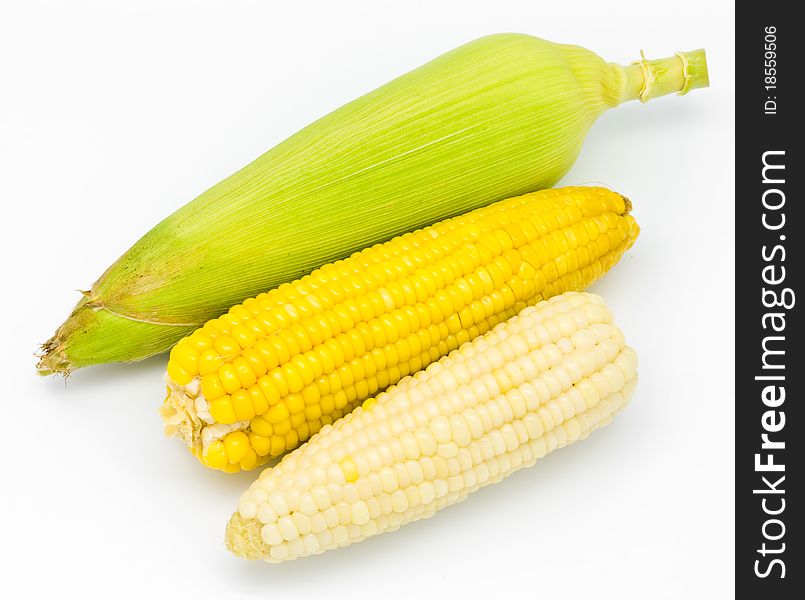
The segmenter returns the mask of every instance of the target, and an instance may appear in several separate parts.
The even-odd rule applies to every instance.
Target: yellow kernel
[[[232,474],[233,473],[237,473],[241,471],[239,463],[227,463],[220,469],[224,472]]]
[[[250,423],[250,428],[256,435],[268,438],[273,434],[273,428],[271,424],[267,420],[262,417],[258,416],[253,419]]]
[[[285,437],[283,436],[275,435],[271,437],[270,448],[270,456],[278,456],[284,453],[286,447],[285,444]]]
[[[168,363],[167,370],[168,375],[175,384],[182,386],[186,385],[192,381],[194,375],[183,368],[179,365],[177,360],[171,358]]]
[[[293,364],[303,381],[304,386],[309,384],[315,379],[315,375],[311,361],[308,359],[306,354],[295,356],[291,361],[291,364]]]
[[[304,401],[305,405],[311,405],[319,402],[320,397],[319,388],[314,384],[312,384],[307,386],[302,390],[301,395]]]
[[[246,390],[240,389],[231,394],[231,402],[238,421],[250,420],[256,415],[248,393]]]
[[[217,351],[213,349],[207,349],[199,357],[198,369],[199,373],[202,377],[209,374],[218,372],[217,371],[224,362],[223,358],[219,355]]]
[[[214,420],[218,423],[225,424],[231,424],[236,422],[239,420],[236,413],[230,396],[226,395],[209,402],[209,411]]]
[[[245,456],[250,448],[248,438],[244,432],[240,431],[234,431],[227,434],[223,439],[229,464],[238,464]]]
[[[239,461],[241,470],[249,470],[253,469],[257,466],[258,458],[255,450],[249,447],[244,457]]]
[[[231,394],[243,387],[238,377],[234,366],[230,363],[225,363],[218,371],[218,376],[223,387],[227,393]]]
[[[336,366],[334,358],[330,348],[326,345],[317,346],[314,352],[319,362],[323,372],[328,373],[332,371]]]
[[[226,392],[217,373],[209,373],[201,377],[201,390],[205,398],[209,401],[211,401],[226,394]]]
[[[237,357],[232,361],[232,366],[239,381],[241,386],[244,388],[248,388],[255,384],[257,379],[248,362],[242,357]]]
[[[240,348],[249,348],[253,346],[256,340],[256,337],[254,333],[242,325],[235,325],[232,329],[231,333],[232,337]]]
[[[265,399],[269,406],[276,404],[280,399],[281,397],[277,389],[272,380],[267,374],[259,378],[257,383]]]
[[[356,482],[359,476],[357,467],[353,460],[349,455],[339,461],[339,465],[342,471],[344,477],[347,482],[350,483]]]
[[[372,397],[363,402],[362,406],[363,410],[368,410],[372,408],[376,403],[376,398]]]
[[[263,414],[264,412],[268,410],[269,406],[259,386],[254,385],[248,389],[249,398],[253,408],[254,414],[259,415]]]
[[[235,339],[228,335],[224,335],[215,339],[214,346],[215,350],[223,357],[226,359],[232,359],[240,353],[240,348]]]
[[[267,421],[272,424],[276,424],[285,421],[289,418],[289,412],[284,403],[279,403],[270,408],[264,416]]]
[[[242,353],[242,356],[255,376],[255,378],[262,376],[267,372],[267,367],[259,351],[258,351],[253,348],[249,348]]]
[[[171,353],[171,359],[175,359],[178,363],[180,367],[192,375],[195,375],[198,371],[199,354],[190,344],[187,338],[185,338],[178,343],[173,349]]]
[[[219,439],[208,446],[202,457],[204,464],[211,468],[220,469],[227,464],[227,456],[224,444]]]
[[[290,393],[296,393],[302,390],[305,384],[303,379],[295,364],[293,363],[287,363],[281,366],[281,370]]]
[[[305,402],[301,394],[289,394],[285,399],[285,405],[290,413],[294,414],[299,413],[304,411],[305,406]]]
[[[278,391],[280,397],[286,396],[289,392],[289,388],[281,367],[271,370],[267,375]]]
[[[279,359],[273,344],[267,338],[259,341],[255,344],[254,348],[260,355],[266,367],[266,372],[277,367],[279,363]]]
[[[257,455],[261,457],[269,455],[270,450],[270,439],[266,436],[262,436],[252,432],[249,436],[250,445]]]
[[[304,411],[299,413],[294,413],[290,415],[288,422],[291,428],[298,428],[301,424],[305,422],[306,419]]]
[[[335,409],[335,404],[334,397],[330,394],[321,397],[320,406],[321,412],[325,414],[332,413]]]
[[[285,439],[285,445],[286,449],[293,449],[298,445],[299,441],[299,437],[297,431],[291,430],[286,434]]]
[[[316,404],[312,404],[314,405],[307,406],[304,411],[305,418],[310,421],[321,418],[322,412],[320,405]]]
[[[211,338],[203,333],[201,330],[197,330],[187,338],[188,342],[198,353],[202,353],[207,350],[213,347],[213,342]]]

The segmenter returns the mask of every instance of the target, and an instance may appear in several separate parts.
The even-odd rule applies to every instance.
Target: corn
[[[541,191],[506,200],[397,238],[321,268],[305,278],[243,302],[179,342],[171,352],[166,375],[168,391],[162,410],[167,434],[180,437],[206,466],[231,471],[253,468],[291,449],[371,396],[433,362],[515,314],[525,306],[569,290],[581,290],[615,264],[639,233],[637,224],[629,213],[630,203],[619,194],[602,188],[573,187]]]
[[[465,499],[468,494],[538,460],[550,452],[587,436],[592,430],[603,425],[630,400],[636,381],[636,356],[612,321],[612,316],[597,295],[570,292],[533,306],[411,377],[407,377],[333,425],[325,427],[310,442],[284,458],[276,467],[266,469],[243,495],[227,527],[226,542],[230,550],[241,557],[277,562],[342,547],[376,534],[397,529],[406,523],[433,515],[436,510]]]
[[[161,222],[122,256],[90,288],[55,335],[42,346],[40,373],[69,373],[72,369],[105,362],[137,360],[164,350],[240,300],[299,277],[317,267],[398,235],[502,199],[553,185],[573,164],[589,127],[601,113],[624,102],[691,90],[708,84],[704,51],[682,53],[657,61],[642,60],[626,68],[606,62],[588,50],[517,34],[502,34],[482,38],[454,50],[329,114],[280,144]]]

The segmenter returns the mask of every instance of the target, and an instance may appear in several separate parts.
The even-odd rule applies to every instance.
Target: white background
[[[733,596],[733,267],[733,58],[733,4],[725,1],[599,1],[390,2],[43,1],[0,2],[0,202],[2,206],[2,399],[3,469],[0,517],[0,560],[5,597],[133,597],[256,598],[360,597],[634,598],[727,598]],[[54,330],[86,287],[140,235],[172,211],[316,117],[461,43],[497,31],[518,31],[584,46],[625,65],[643,48],[651,58],[705,46],[713,87],[687,95],[625,105],[600,118],[565,183],[601,182],[631,197],[642,233],[632,252],[593,290],[604,295],[640,359],[640,382],[632,404],[612,425],[426,521],[339,551],[278,566],[241,561],[229,555],[223,544],[223,526],[254,473],[232,476],[203,470],[178,442],[163,437],[157,409],[162,401],[164,356],[133,365],[92,368],[63,380],[35,376],[33,352]]]

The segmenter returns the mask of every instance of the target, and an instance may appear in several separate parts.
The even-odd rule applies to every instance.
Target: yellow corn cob
[[[375,534],[393,530],[410,521],[431,516],[438,509],[464,499],[471,492],[534,462],[549,452],[586,436],[594,429],[605,424],[629,401],[636,382],[637,361],[598,295],[571,292],[530,307],[412,377],[408,377],[331,426],[325,427],[307,444],[287,456],[276,467],[265,470],[243,495],[227,527],[226,542],[231,551],[242,557],[277,562],[342,547]]]
[[[167,396],[162,410],[167,433],[182,438],[205,465],[231,472],[254,467],[291,449],[377,392],[424,367],[529,305],[566,291],[583,289],[618,261],[639,233],[627,199],[614,192],[593,186],[540,191],[503,201],[400,237],[324,267],[295,282],[243,302],[179,342],[172,350],[167,368]]]

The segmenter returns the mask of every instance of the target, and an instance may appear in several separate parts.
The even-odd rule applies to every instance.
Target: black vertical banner
[[[805,366],[801,345],[805,340],[801,315],[805,297],[801,284],[805,267],[802,250],[805,227],[802,152],[802,133],[799,59],[803,34],[794,13],[798,3],[738,3],[736,23],[736,503],[736,590],[738,598],[801,598],[805,587],[804,540],[802,531],[803,443],[805,428],[803,417]]]

